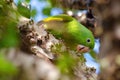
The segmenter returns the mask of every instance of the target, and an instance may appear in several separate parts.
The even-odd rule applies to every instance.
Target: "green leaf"
[[[25,0],[25,2],[30,3],[31,0]]]
[[[92,50],[89,52],[92,58],[96,60],[97,60],[97,55],[95,51],[93,50]]]
[[[30,18],[30,9],[29,9],[25,6],[22,5],[20,1],[17,6],[18,10],[18,11],[21,15],[25,17]]]
[[[51,5],[52,7],[56,7],[58,4],[56,0],[47,0]]]
[[[43,14],[49,16],[51,15],[51,9],[53,8],[49,7],[45,7],[42,11]]]
[[[37,13],[36,9],[33,9],[31,12],[31,17],[35,17],[35,16]]]
[[[70,72],[70,75],[72,71],[74,66],[75,66],[76,62],[76,60],[70,55],[68,54],[70,53],[63,53],[58,59],[56,63],[57,63],[58,68],[60,69],[62,73],[66,73],[69,74]]]
[[[2,53],[0,53],[0,77],[2,75],[15,75],[17,72],[17,68],[9,61],[8,61]],[[8,76],[6,76],[6,77],[7,77]]]
[[[14,45],[14,47],[18,45],[19,43],[19,39],[16,27],[17,25],[13,22],[8,22],[7,24],[6,22],[6,26],[2,29],[2,32],[0,40],[0,48],[9,47],[13,47]]]

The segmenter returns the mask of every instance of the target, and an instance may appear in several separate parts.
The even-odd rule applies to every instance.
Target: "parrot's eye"
[[[89,39],[87,39],[87,42],[90,43],[92,41]]]

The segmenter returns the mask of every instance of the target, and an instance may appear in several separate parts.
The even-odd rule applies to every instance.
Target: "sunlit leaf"
[[[17,6],[18,9],[17,9],[20,14],[25,17],[30,18],[30,9],[29,9],[25,6],[22,5],[20,1]]]
[[[25,2],[29,3],[31,0],[25,0]]]

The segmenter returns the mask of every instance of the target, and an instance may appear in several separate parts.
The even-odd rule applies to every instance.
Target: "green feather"
[[[64,14],[60,14],[62,15],[53,16],[46,18],[39,23],[43,23],[44,24],[46,29],[52,33],[54,36],[55,34],[55,37],[63,39],[63,40],[67,46],[72,47],[70,48],[74,48],[79,44],[81,44],[90,48],[91,49],[95,48],[94,47],[94,37],[91,31],[86,28],[86,27],[81,24],[75,19],[74,18]]]

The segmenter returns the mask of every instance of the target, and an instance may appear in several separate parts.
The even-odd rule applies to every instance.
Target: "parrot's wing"
[[[73,20],[74,18],[71,17],[67,15],[64,14],[53,16],[43,19],[43,22],[47,22],[56,21],[63,21],[68,22]]]
[[[48,30],[50,30],[53,34],[57,34],[55,33],[60,34],[64,32],[62,31],[65,31],[68,23],[74,20],[75,19],[67,15],[63,14],[59,15],[53,16],[43,19],[42,21],[38,22],[38,26],[39,25],[43,24],[45,29]]]

